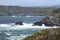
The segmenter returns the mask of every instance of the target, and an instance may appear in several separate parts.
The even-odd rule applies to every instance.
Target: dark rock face
[[[42,26],[42,22],[35,22],[32,26],[38,25],[36,26]]]
[[[17,25],[23,25],[22,21],[18,22],[14,23]]]
[[[46,25],[47,26],[54,26],[53,22],[51,22],[53,21],[49,19],[51,18],[45,18],[47,19],[43,19],[42,23]]]
[[[34,23],[33,26],[38,25],[38,26],[42,26],[42,24],[45,24],[45,26],[54,26],[53,22],[51,21],[49,17],[44,18],[42,21],[36,22]]]

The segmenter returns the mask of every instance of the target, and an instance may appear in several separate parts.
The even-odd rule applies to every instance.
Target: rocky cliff
[[[39,31],[31,36],[29,36],[23,39],[24,40],[60,40],[60,28],[50,28],[52,29],[47,29]]]

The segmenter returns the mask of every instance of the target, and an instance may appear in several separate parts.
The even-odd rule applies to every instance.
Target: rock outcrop
[[[42,26],[42,22],[36,22],[31,26]]]
[[[14,23],[17,25],[23,25],[22,21],[18,22]]]
[[[54,26],[55,25],[49,17],[45,17],[44,19],[38,22],[36,22],[32,25],[34,26],[35,25],[42,26],[40,25],[45,24],[45,26]]]

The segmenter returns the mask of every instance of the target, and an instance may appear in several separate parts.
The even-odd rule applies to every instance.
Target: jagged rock
[[[23,25],[22,21],[18,22],[14,23],[17,25]]]
[[[31,26],[39,25],[37,26],[42,26],[42,24],[45,24],[45,26],[54,26],[55,25],[52,21],[52,19],[51,21],[49,17],[45,17],[44,19],[38,22],[36,22]]]
[[[38,26],[42,26],[42,23],[40,22],[36,22],[31,26],[33,26],[37,25]]]

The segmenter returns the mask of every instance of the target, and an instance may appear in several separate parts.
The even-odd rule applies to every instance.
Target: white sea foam
[[[12,23],[8,24],[0,24],[0,27],[5,28],[10,30],[11,29],[22,29],[33,28],[58,28],[56,26],[52,27],[46,27],[43,23],[42,26],[31,26],[34,24],[30,23],[31,24],[27,23],[23,23],[23,25],[15,25],[15,23]]]
[[[26,37],[30,35],[21,35],[19,36],[12,36],[5,39],[14,40],[24,40],[22,39]]]
[[[10,17],[17,17],[14,15],[12,16]]]
[[[0,24],[0,27],[8,27],[12,25],[6,24]]]
[[[56,26],[52,27],[46,27],[43,23],[42,26],[31,26],[34,24],[30,23],[23,23],[23,25],[15,25],[15,23],[11,23],[9,24],[0,24],[0,29],[5,30],[9,30],[7,31],[14,29],[12,30],[17,29],[15,30],[19,29],[23,29],[34,28],[40,28],[44,29],[51,28],[58,28]],[[19,36],[11,36],[6,38],[6,39],[13,40],[21,40],[26,37],[30,35],[26,35],[22,34]],[[9,33],[5,32],[6,35],[11,35],[11,32],[7,32]]]

